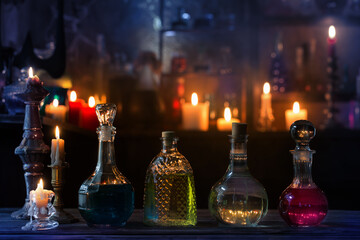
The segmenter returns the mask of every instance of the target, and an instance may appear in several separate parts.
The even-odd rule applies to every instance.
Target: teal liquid
[[[79,210],[81,215],[90,227],[111,228],[124,226],[134,210],[134,192],[132,186],[129,184],[120,184],[116,185],[90,185],[86,191],[79,190]]]

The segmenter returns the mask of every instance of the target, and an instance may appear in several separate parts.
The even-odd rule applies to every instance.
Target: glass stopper
[[[309,121],[305,120],[298,120],[293,123],[290,128],[290,132],[292,137],[296,143],[296,149],[302,149],[304,148],[309,150],[309,144],[311,140],[315,137],[316,133],[316,129],[313,124]]]
[[[101,126],[112,126],[115,118],[116,112],[116,105],[111,103],[107,103],[103,104],[100,104],[96,105],[96,113]]]

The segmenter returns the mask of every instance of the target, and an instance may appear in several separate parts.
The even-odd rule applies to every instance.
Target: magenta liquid
[[[298,226],[302,227],[313,226],[320,224],[325,217],[327,213],[328,209],[328,204],[327,199],[323,192],[318,188],[296,188],[288,187],[282,194],[280,198],[279,208],[280,214],[285,221],[291,226]]]

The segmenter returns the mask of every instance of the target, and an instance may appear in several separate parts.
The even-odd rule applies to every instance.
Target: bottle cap
[[[101,126],[112,126],[115,118],[116,112],[116,105],[111,103],[108,103],[104,104],[100,104],[96,105],[96,113]]]
[[[175,136],[175,132],[173,131],[163,131],[162,134],[162,138],[174,138]]]
[[[241,136],[247,135],[247,124],[245,123],[239,123],[233,122],[232,125],[232,137],[235,138],[239,138]]]
[[[298,120],[293,123],[290,128],[290,133],[295,142],[296,142],[297,148],[304,148],[309,149],[309,145],[310,141],[311,140],[315,137],[316,133],[316,129],[313,124],[309,121],[305,120]]]

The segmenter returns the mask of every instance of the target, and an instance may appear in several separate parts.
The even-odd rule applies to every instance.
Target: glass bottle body
[[[247,166],[246,137],[242,140],[231,139],[232,147],[230,154],[230,163],[225,174],[212,188],[209,197],[209,209],[212,214],[220,224],[238,226],[256,226],[261,219],[266,215],[268,208],[268,198],[265,190],[261,183],[251,176]]]
[[[171,139],[171,144],[167,144],[165,139],[163,139],[163,149],[152,161],[148,167],[145,180],[144,201],[144,222],[146,225],[169,226],[192,226],[196,225],[197,221],[196,198],[193,171],[188,161],[183,155],[179,153],[176,147],[177,139]]]
[[[328,208],[328,203],[325,194],[316,185],[313,181],[311,176],[312,156],[315,151],[307,150],[295,150],[290,152],[293,154],[294,162],[294,178],[292,183],[284,191],[280,197],[279,208],[280,214],[287,224],[291,226],[302,227],[314,226],[320,224],[327,214]]]
[[[99,150],[98,161],[95,172],[81,185],[79,192],[79,210],[82,216],[90,227],[111,228],[124,226],[134,210],[134,191],[132,186],[125,176],[121,174],[115,164],[114,139],[114,129],[109,130],[110,126],[103,126],[99,132]],[[112,135],[110,139],[103,139],[109,137],[109,131],[113,131]]]

